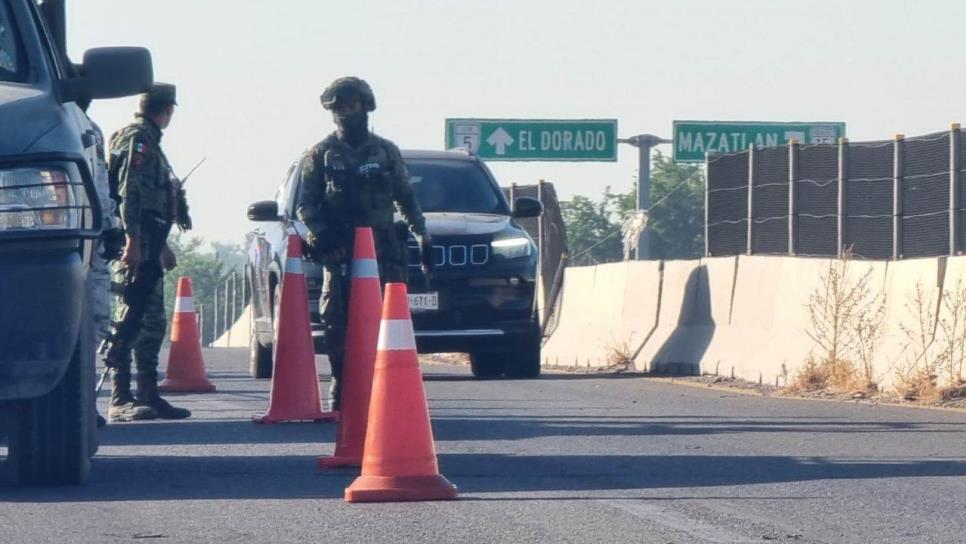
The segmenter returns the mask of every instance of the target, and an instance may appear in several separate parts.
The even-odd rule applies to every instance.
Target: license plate
[[[410,310],[414,312],[435,311],[439,309],[439,298],[437,292],[431,292],[429,293],[412,293],[408,295]]]

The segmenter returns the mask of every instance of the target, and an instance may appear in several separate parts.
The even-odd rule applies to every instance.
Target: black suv
[[[513,211],[486,165],[475,156],[463,151],[403,151],[414,191],[422,207],[433,243],[434,274],[428,286],[419,266],[419,249],[415,240],[410,239],[409,261],[410,265],[409,292],[418,349],[422,353],[445,352],[469,352],[474,376],[485,378],[499,377],[532,378],[540,374],[540,333],[534,300],[537,257],[535,243],[514,219],[539,216],[543,209],[538,200],[522,197],[515,200]],[[249,249],[248,270],[253,295],[252,372],[255,377],[270,377],[274,331],[274,314],[289,228],[305,239],[306,227],[294,217],[295,204],[298,198],[301,163],[292,164],[274,200],[252,203],[247,214],[251,220],[268,222],[265,228],[256,230]],[[324,352],[317,305],[322,285],[322,268],[307,260],[305,270],[317,353]]]
[[[85,285],[94,241],[101,231],[100,209],[92,180],[97,168],[93,127],[74,101],[83,98],[106,98],[137,94],[152,84],[151,58],[147,50],[138,48],[93,49],[85,53],[82,66],[69,63],[64,50],[64,1],[2,0],[0,4],[0,302],[0,446],[6,444],[6,461],[0,447],[0,479],[23,483],[81,483],[87,478],[97,443],[94,396],[95,354]]]

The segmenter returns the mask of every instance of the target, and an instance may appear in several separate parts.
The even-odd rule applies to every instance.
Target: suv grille
[[[451,267],[482,266],[487,264],[489,260],[489,246],[485,244],[462,245],[457,244],[453,245],[433,245],[433,258],[435,267],[447,266]],[[420,247],[416,244],[410,244],[408,248],[408,259],[410,267],[420,267]]]

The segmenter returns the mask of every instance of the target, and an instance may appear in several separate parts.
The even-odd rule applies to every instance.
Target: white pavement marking
[[[672,512],[648,503],[646,499],[628,500],[616,500],[611,499],[598,501],[604,504],[621,510],[645,520],[691,536],[703,542],[718,544],[761,543],[762,539],[743,536],[677,512]]]

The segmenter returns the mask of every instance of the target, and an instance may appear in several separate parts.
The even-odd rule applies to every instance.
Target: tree
[[[651,200],[653,204],[649,214],[648,225],[651,253],[654,258],[667,259],[700,258],[704,253],[704,191],[705,181],[702,167],[696,165],[675,163],[671,158],[657,152],[653,158],[651,181]]]
[[[570,201],[561,202],[561,211],[567,236],[567,244],[573,257],[572,264],[593,264],[622,260],[622,246],[620,234],[620,212],[619,207],[622,195],[612,194],[608,186],[598,203],[584,196],[578,195],[573,196]]]
[[[191,278],[196,311],[203,307],[205,313],[201,331],[203,346],[215,340],[212,326],[214,317],[214,298],[217,289],[219,302],[218,315],[219,324],[223,319],[225,283],[234,270],[238,275],[238,298],[236,302],[237,313],[242,311],[245,302],[241,300],[241,283],[243,279],[240,269],[244,262],[244,254],[239,246],[212,243],[213,250],[203,251],[204,239],[196,237],[188,238],[179,234],[174,234],[168,239],[168,244],[177,257],[178,265],[174,270],[165,274],[165,305],[167,313],[171,317],[176,294],[178,278],[184,276]],[[237,316],[229,315],[229,326]],[[220,325],[219,330],[223,329],[224,325]]]
[[[697,258],[703,256],[704,194],[704,176],[701,167],[676,163],[658,151],[654,157],[651,175],[651,200],[647,228],[649,232],[652,258],[665,259]],[[621,223],[636,209],[636,184],[629,193],[612,193],[608,186],[598,202],[577,194],[568,201],[560,203],[567,234],[568,246],[575,257],[572,262],[579,265],[618,261],[622,259]]]

